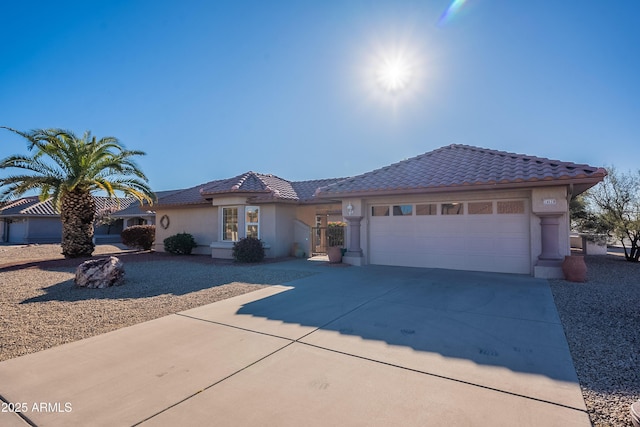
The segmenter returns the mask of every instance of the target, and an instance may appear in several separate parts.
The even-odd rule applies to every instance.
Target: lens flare
[[[461,8],[466,2],[466,0],[454,0],[440,18],[437,25],[442,25],[449,21]]]

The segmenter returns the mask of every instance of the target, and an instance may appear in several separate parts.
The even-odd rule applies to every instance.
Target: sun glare
[[[384,58],[382,59],[376,74],[378,84],[385,90],[389,92],[397,92],[406,88],[411,81],[412,74],[409,64],[400,56]]]
[[[365,102],[372,105],[376,104],[391,107],[393,111],[398,111],[401,106],[409,108],[416,100],[423,99],[427,82],[432,77],[425,54],[428,50],[424,42],[414,40],[408,36],[400,37],[391,35],[384,41],[377,41],[370,44],[367,50],[363,50],[363,55],[357,68],[357,77],[366,95]]]

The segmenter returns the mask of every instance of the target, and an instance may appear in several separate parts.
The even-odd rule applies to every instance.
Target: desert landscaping
[[[116,255],[125,263],[126,285],[100,289],[75,288],[73,284],[74,270],[81,260],[65,260],[58,245],[7,246],[0,246],[0,337],[0,361],[13,358],[150,320],[180,311],[250,292],[270,285],[284,283],[311,273],[277,269],[277,263],[265,269],[264,265],[236,265],[229,261],[217,261],[205,256],[175,256],[159,253],[124,250],[114,245],[98,245],[95,255]],[[594,426],[630,426],[629,406],[640,396],[640,358],[637,350],[640,344],[640,330],[628,326],[640,324],[640,284],[638,280],[638,264],[626,262],[620,253],[604,256],[587,256],[588,278],[587,283],[573,283],[562,280],[551,280],[550,285],[565,332],[590,417]]]

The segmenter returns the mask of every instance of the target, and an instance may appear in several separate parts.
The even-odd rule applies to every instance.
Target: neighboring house
[[[230,258],[233,242],[245,236],[258,236],[266,244],[268,258],[288,255],[294,245],[302,246],[307,254],[311,253],[311,231],[319,217],[338,213],[347,223],[345,262],[356,265],[375,264],[529,274],[538,277],[562,277],[560,264],[565,255],[569,255],[569,199],[605,179],[606,171],[601,168],[463,145],[450,145],[358,176],[343,179],[291,182],[274,176],[251,172],[229,179],[214,181],[177,192],[160,199],[156,208],[158,221],[156,249],[161,251],[163,238],[182,232],[192,233],[199,244],[199,253],[209,253],[214,257]]]
[[[62,227],[59,213],[56,212],[50,199],[41,202],[38,196],[21,198],[7,203],[0,207],[0,241],[18,244],[45,243],[61,243]],[[96,203],[96,216],[103,219],[102,223],[97,224],[94,231],[96,243],[111,243],[120,241],[120,232],[127,226],[146,223],[154,224],[154,212],[147,210],[148,206],[140,206],[139,202],[132,198],[113,198],[94,196]]]

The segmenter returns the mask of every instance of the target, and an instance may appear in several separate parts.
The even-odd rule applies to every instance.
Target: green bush
[[[197,247],[197,245],[192,235],[188,233],[179,233],[164,239],[164,251],[174,254],[191,254],[193,249]]]
[[[233,257],[236,261],[250,263],[259,262],[263,260],[265,256],[264,248],[261,240],[253,237],[249,237],[243,238],[233,244]]]
[[[129,247],[145,250],[149,250],[152,249],[155,238],[155,225],[138,225],[136,226],[132,226],[125,229],[121,232],[122,243]]]

